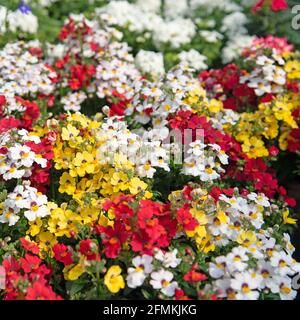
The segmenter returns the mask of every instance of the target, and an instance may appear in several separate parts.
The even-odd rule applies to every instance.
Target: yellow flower
[[[282,212],[283,220],[284,224],[295,224],[297,223],[297,219],[296,219],[289,217],[289,210],[286,210]]]
[[[80,131],[77,128],[70,124],[68,124],[66,128],[62,128],[62,135],[61,135],[63,140],[67,141],[75,138],[79,135]]]
[[[41,228],[43,224],[41,218],[37,218],[35,221],[31,222],[29,222],[29,226],[30,226],[28,230],[27,229],[26,233],[31,235],[32,236],[37,236],[35,235],[39,234]]]
[[[200,210],[195,209],[197,208],[192,208],[191,210],[190,208],[190,213],[195,217],[200,225],[204,225],[208,223],[208,221],[204,211]]]
[[[217,113],[221,111],[222,109],[223,111],[223,104],[222,102],[215,99],[212,99],[210,102],[208,107],[210,112]]]
[[[251,158],[264,157],[269,155],[269,153],[267,149],[265,148],[264,143],[262,140],[255,137],[251,137],[250,139],[246,140],[242,146],[242,148],[243,152],[247,153],[247,155]]]
[[[208,253],[208,252],[216,250],[215,249],[215,245],[213,241],[211,241],[211,239],[210,235],[208,235],[204,238],[201,238],[197,239],[196,237],[196,241],[198,249],[201,252]]]
[[[60,182],[59,191],[61,193],[66,193],[69,195],[75,194],[74,193],[76,189],[75,183],[75,179],[69,174],[66,172],[64,172],[60,179],[59,184]]]
[[[71,269],[67,272],[66,271],[65,276],[66,280],[74,281],[78,279],[84,272],[84,268],[82,264],[83,263],[79,263]]]
[[[249,230],[250,231],[244,231],[239,234],[236,241],[240,244],[246,247],[247,247],[253,243],[257,241],[256,234],[254,232]]]
[[[190,237],[195,237],[196,242],[201,241],[202,241],[202,239],[206,237],[207,233],[205,226],[201,226],[199,225],[192,231],[186,231],[187,236]]]
[[[279,138],[279,146],[281,150],[285,151],[287,149],[288,145],[288,141],[287,141],[289,136],[290,130],[284,130],[281,134]]]
[[[70,170],[70,175],[74,177],[78,174],[81,177],[85,176],[86,172],[87,174],[91,174],[94,172],[95,168],[95,160],[92,154],[86,151],[82,152],[78,152],[72,163],[73,163],[76,168],[72,170]]]
[[[287,73],[288,80],[289,79],[300,79],[300,62],[295,60],[291,60],[286,63],[284,68]]]
[[[147,184],[138,178],[136,177],[135,177],[130,180],[129,189],[131,194],[135,195],[143,191],[147,188]]]
[[[55,169],[59,170],[64,169],[68,169],[74,157],[74,150],[68,147],[67,147],[62,150],[63,149],[54,148],[54,152],[55,156],[54,161],[55,159]]]
[[[110,183],[114,186],[113,189],[114,192],[119,192],[119,190],[124,191],[129,188],[128,187],[127,181],[128,183],[128,176],[123,172],[115,172],[112,177]]]
[[[275,117],[279,120],[283,120],[293,128],[297,128],[297,124],[293,118],[291,110],[293,109],[293,105],[292,104],[285,101],[279,100],[278,99],[273,107],[273,109]]]
[[[121,270],[120,266],[116,265],[112,266],[111,266],[107,272],[104,278],[104,283],[107,287],[110,292],[115,293],[119,292],[119,290],[124,288],[125,287],[125,283],[123,278],[121,274],[122,270]]]
[[[37,241],[41,250],[44,251],[48,252],[48,251],[52,252],[52,247],[57,241],[55,236],[49,232],[41,232],[37,237]]]

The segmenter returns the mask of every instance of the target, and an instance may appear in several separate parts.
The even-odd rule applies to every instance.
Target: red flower
[[[62,300],[62,298],[54,293],[50,286],[44,285],[46,284],[41,281],[35,281],[32,286],[27,289],[27,293],[25,299],[28,300]]]
[[[81,84],[79,80],[75,78],[69,80],[69,85],[72,90],[77,90],[81,88]]]
[[[29,273],[33,271],[38,268],[41,262],[41,260],[39,257],[29,254],[25,254],[25,258],[21,257],[19,260],[21,264],[21,268],[27,273]]]
[[[179,224],[181,224],[186,231],[192,231],[198,226],[198,222],[191,214],[189,210],[189,205],[187,204],[186,203],[183,207],[178,210],[177,211],[177,217]]]
[[[183,290],[179,289],[175,289],[175,300],[190,300]]]
[[[206,280],[208,278],[205,274],[195,271],[196,270],[192,270],[185,274],[183,279],[187,282],[198,282]]]
[[[269,153],[272,157],[276,157],[279,153],[279,149],[275,146],[274,145],[269,148]]]
[[[121,247],[126,241],[128,237],[128,233],[125,226],[121,224],[120,220],[115,221],[115,222],[113,227],[102,228],[98,228],[98,232],[102,230],[105,234],[105,238],[102,241],[102,242],[104,246],[104,250],[103,251],[106,256],[106,257],[114,259],[115,258],[119,255],[121,248]]]
[[[296,205],[297,204],[295,199],[293,198],[288,198],[290,197],[286,198],[285,197],[285,202],[291,207],[295,207]]]
[[[277,11],[284,10],[288,9],[288,5],[286,1],[287,0],[273,0],[271,4],[271,8],[273,11]]]
[[[262,10],[263,6],[267,3],[274,12],[288,9],[288,5],[286,1],[287,0],[259,0],[252,8],[252,12],[255,13],[258,11]]]
[[[14,257],[10,257],[3,260],[2,265],[4,268],[6,272],[6,274],[8,274],[12,272],[18,272],[20,269],[20,265],[19,263]]]
[[[15,118],[16,117],[7,117],[0,119],[0,134],[9,130],[9,129],[16,128],[20,128],[21,126],[21,122],[20,120]]]
[[[6,99],[4,95],[0,95],[0,107],[1,107],[6,104]]]
[[[71,265],[73,262],[72,254],[67,246],[63,244],[55,244],[52,249],[54,254],[55,259],[60,262],[61,262],[66,266]]]
[[[80,241],[79,246],[79,252],[86,256],[87,260],[99,260],[100,258],[98,250],[98,246],[94,241],[90,239],[88,239]]]
[[[21,239],[20,237],[20,242],[22,246],[25,250],[30,252],[34,254],[39,254],[39,247],[34,243],[27,240],[23,237]]]

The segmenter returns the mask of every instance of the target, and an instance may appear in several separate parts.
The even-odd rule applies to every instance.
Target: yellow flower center
[[[249,293],[251,291],[248,285],[249,284],[244,283],[242,286],[242,292],[245,293]]]
[[[163,287],[165,287],[169,285],[170,284],[169,281],[165,280],[161,280],[163,281],[161,283]]]

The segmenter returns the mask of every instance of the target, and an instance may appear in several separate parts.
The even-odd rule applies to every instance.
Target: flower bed
[[[10,16],[25,15],[28,20],[47,14],[51,18],[48,23],[59,22],[65,14],[63,1],[47,2],[22,3],[16,12],[0,7],[0,31],[7,37],[0,52],[0,260],[5,279],[0,295],[4,300],[25,299],[183,299],[220,300],[294,299],[298,293],[293,286],[293,277],[300,272],[300,265],[293,257],[295,249],[290,238],[297,221],[296,200],[288,195],[286,182],[297,177],[295,170],[300,146],[300,103],[299,99],[300,55],[290,33],[287,38],[273,33],[271,18],[283,19],[288,5],[285,1],[260,1],[247,6],[244,1],[228,1],[221,8],[217,1],[179,1],[175,9],[171,1],[128,1],[97,2],[85,12],[87,16],[72,14],[63,24],[54,43],[43,41],[43,34],[27,29],[25,19],[19,27],[21,34],[16,34]],[[266,22],[264,28],[256,33],[251,28],[258,19]],[[283,167],[284,161],[295,161],[289,168]]]

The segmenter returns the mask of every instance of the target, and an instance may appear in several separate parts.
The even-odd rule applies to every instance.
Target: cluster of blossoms
[[[43,95],[50,96],[55,87],[54,83],[55,83],[57,76],[53,68],[48,65],[44,62],[40,61],[40,57],[42,53],[39,41],[24,42],[20,41],[13,43],[9,43],[0,51],[0,76],[1,94],[12,97],[16,95],[25,96],[30,96],[35,97],[39,95]]]
[[[298,97],[299,85],[299,67],[298,54],[293,51],[293,47],[283,38],[269,36],[265,38],[257,38],[253,40],[253,46],[244,49],[242,66],[228,65],[223,69],[202,72],[199,77],[203,87],[208,91],[208,95],[212,98],[216,98],[222,101],[225,108],[234,110],[239,121],[231,126],[226,125],[225,131],[230,132],[242,145],[242,150],[251,158],[268,157],[276,157],[280,149],[284,151],[297,152],[299,145],[299,131],[298,127],[299,117],[299,101]]]
[[[246,1],[188,0],[173,1],[169,0],[133,1],[112,1],[97,9],[88,19],[83,15],[72,14],[62,27],[56,44],[28,41],[8,42],[0,51],[0,265],[6,274],[5,285],[0,295],[4,299],[104,299],[117,298],[229,300],[256,299],[294,299],[297,293],[292,280],[300,271],[300,264],[293,259],[294,249],[289,236],[297,222],[295,211],[296,202],[277,178],[278,157],[285,151],[296,153],[300,150],[299,105],[300,55],[286,39],[273,36],[253,37],[248,35],[247,25],[250,18],[244,13],[252,10],[257,15],[267,10],[268,4],[274,12],[286,9],[285,1],[261,1],[248,5]],[[217,69],[209,69],[215,51],[223,53],[223,63],[239,57],[239,61]],[[39,7],[50,8],[54,0],[36,2]],[[31,0],[19,8],[24,15]],[[218,23],[209,17],[219,14]]]
[[[96,10],[97,16],[107,24],[118,28],[125,33],[129,32],[136,35],[136,39],[135,43],[141,50],[150,46],[155,49],[168,53],[169,47],[175,51],[179,51],[188,46],[191,50],[186,61],[192,66],[197,66],[198,69],[205,67],[202,61],[206,59],[205,55],[195,54],[193,48],[189,43],[194,43],[203,49],[208,48],[208,45],[215,47],[217,51],[222,46],[221,42],[226,43],[223,47],[223,59],[229,61],[235,57],[237,52],[236,45],[237,37],[242,42],[249,41],[250,37],[245,26],[248,22],[247,15],[243,12],[248,10],[245,4],[240,5],[230,0],[223,1],[222,4],[217,1],[190,1],[182,0],[177,2],[175,7],[171,0],[165,1],[152,1],[148,4],[144,4],[144,1],[137,1],[133,4],[126,1],[111,1],[106,5]],[[216,12],[221,16],[219,23],[207,17]],[[209,58],[214,58],[212,53],[205,49]],[[177,58],[182,59],[179,54]],[[182,55],[186,58],[186,53]]]
[[[29,6],[22,2],[21,3],[17,10],[13,11],[9,10],[4,6],[0,6],[0,35],[9,32],[21,32],[27,34],[33,34],[37,32],[39,26],[38,23],[38,19],[32,12]]]

